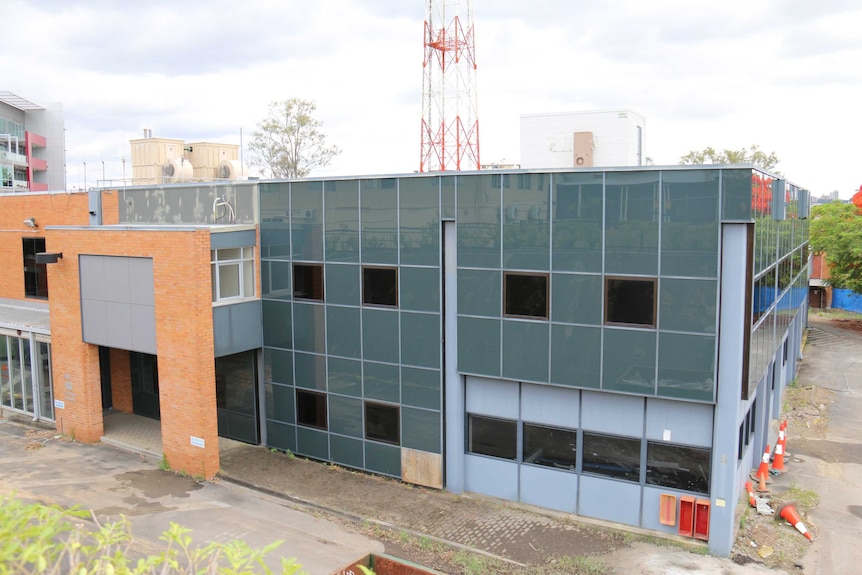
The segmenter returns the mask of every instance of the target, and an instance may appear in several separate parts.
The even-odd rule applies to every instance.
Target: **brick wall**
[[[0,214],[0,271],[0,298],[25,299],[23,256],[23,238],[46,237],[45,227],[51,225],[89,225],[87,193],[62,194],[20,193],[2,196]],[[33,216],[39,226],[31,229],[24,225],[23,220]],[[46,242],[46,249],[50,251],[59,251],[50,242]],[[52,292],[52,287],[49,280],[49,298]]]
[[[111,348],[110,353],[111,393],[112,405],[113,409],[127,413],[133,413],[133,408],[131,388],[130,358],[129,351]]]
[[[47,231],[47,240],[52,249],[64,252],[61,262],[48,266],[49,285],[53,286],[50,299],[53,365],[56,398],[65,402],[65,408],[56,410],[57,429],[84,441],[98,441],[103,433],[98,348],[82,342],[78,254],[148,257],[153,258],[157,347],[163,451],[171,468],[209,479],[213,477],[219,468],[217,414],[216,409],[210,267],[210,239],[208,230],[121,230],[106,228],[95,228],[88,230],[56,229]],[[204,448],[192,445],[192,437],[203,440]]]

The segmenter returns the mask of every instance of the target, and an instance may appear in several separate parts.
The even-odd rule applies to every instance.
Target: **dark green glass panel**
[[[503,267],[509,269],[521,269],[547,271],[550,265],[550,226],[549,189],[550,177],[544,174],[522,173],[508,176],[509,186],[503,186]]]
[[[352,360],[328,357],[328,388],[330,392],[358,397],[362,396],[362,385],[361,362]]]
[[[549,324],[545,322],[503,320],[503,377],[511,379],[530,381],[547,382],[549,375]]]
[[[361,343],[360,308],[355,308],[327,306],[327,329],[328,337],[327,342],[329,354],[339,356],[357,358],[361,358]]]
[[[719,186],[719,174],[717,170],[662,171],[662,185],[661,272],[663,276],[717,277],[719,231],[718,208]]]
[[[399,269],[399,286],[400,292],[399,307],[404,310],[424,311],[437,312],[440,306],[440,272],[438,268],[414,268],[402,266]]]
[[[267,431],[267,445],[271,447],[285,451],[296,452],[296,428],[292,425],[285,424],[275,421],[268,420],[266,423]]]
[[[323,261],[323,218],[322,207],[324,182],[318,181],[311,182],[296,182],[291,184],[291,207],[290,212],[292,231],[292,237],[293,259],[305,261]]]
[[[363,388],[363,394],[365,398],[392,402],[396,403],[400,402],[400,381],[399,368],[397,365],[393,365],[365,362],[364,365]]]
[[[382,179],[360,180],[361,229],[361,258],[364,263],[394,264],[398,262],[398,217],[397,210],[398,200],[397,187],[398,181],[393,178]]]
[[[597,328],[559,325],[555,324],[552,328],[551,351],[551,382],[564,385],[599,389],[601,384],[600,376],[601,358],[601,329]]]
[[[298,426],[297,429],[297,453],[325,461],[329,459],[328,438],[328,433],[324,431],[316,430]]]
[[[553,195],[552,266],[554,270],[594,272],[602,272],[603,195],[603,173],[578,173],[576,174],[552,174],[553,182]]]
[[[399,359],[399,334],[398,311],[367,309],[362,309],[363,349],[364,359],[369,360],[397,363]]]
[[[501,197],[501,174],[493,175],[471,175],[457,176],[457,259],[459,267],[501,268],[501,234],[500,223]]]
[[[501,346],[501,321],[496,320],[458,316],[458,371],[463,372],[491,376],[500,376]]]
[[[552,307],[551,319],[556,322],[579,323],[601,325],[602,321],[602,276],[589,275],[553,274],[551,280],[552,297],[551,302]]]
[[[715,386],[715,338],[711,336],[701,336],[661,333],[659,337],[659,375],[658,396],[707,401],[713,401]]]
[[[603,389],[649,395],[655,395],[656,339],[656,333],[652,331],[611,329],[605,327],[603,349]]]
[[[464,269],[457,272],[458,290],[458,313],[468,315],[474,315],[496,317],[500,317],[501,313],[502,281],[502,275],[500,271],[494,270],[470,270]]]
[[[266,402],[266,418],[292,424],[295,423],[295,409],[294,404],[295,392],[295,388],[291,386],[287,386],[271,383],[265,384]]]
[[[291,282],[292,268],[292,264],[287,261],[261,260],[261,290],[262,298],[266,298],[288,300],[292,298]]]
[[[265,346],[289,349],[293,348],[292,331],[292,319],[291,303],[285,302],[262,300],[262,307],[263,338]]]
[[[436,314],[425,314],[401,312],[401,363],[406,365],[435,368],[439,367],[442,343],[440,315]]]
[[[365,441],[365,468],[371,471],[400,478],[401,476],[401,447]]]
[[[643,172],[610,172],[606,173],[605,214],[605,272],[617,274],[639,274],[656,275],[658,267],[658,200],[659,172],[655,171]]]
[[[659,315],[659,329],[666,330],[696,332],[713,334],[716,330],[716,298],[717,280],[695,280],[662,278],[660,283],[661,303]]]
[[[440,412],[415,409],[407,407],[402,407],[401,412],[402,438],[402,445],[405,447],[438,454],[442,453],[441,438],[441,416]]]
[[[364,469],[364,455],[363,442],[360,440],[330,435],[330,454],[332,461],[350,467],[360,469]]]
[[[456,178],[453,176],[442,176],[440,180],[441,203],[442,209],[442,218],[449,219],[456,219],[456,205],[455,198]]]
[[[439,410],[441,406],[441,375],[439,371],[406,367],[401,367],[401,404]]]
[[[346,305],[360,305],[360,277],[361,267],[354,265],[332,264],[326,264],[325,269],[325,280],[326,284],[325,295],[327,303]]]
[[[315,304],[295,303],[293,308],[295,332],[295,349],[305,351],[321,353],[325,353],[325,309],[323,305]]]
[[[329,394],[329,432],[360,438],[363,438],[363,429],[362,414],[363,404],[360,399],[356,399],[336,396]]]
[[[403,178],[399,179],[400,243],[400,264],[405,265],[439,265],[440,255],[439,182],[439,178]]]
[[[751,221],[752,217],[752,170],[748,169],[721,169],[722,179],[722,196],[721,219],[725,221]]]
[[[304,353],[294,353],[295,371],[295,386],[303,388],[314,389],[326,391],[326,358],[322,355],[315,355]]]
[[[275,349],[264,348],[264,380],[290,385],[293,385],[293,352]]]
[[[324,194],[326,215],[325,239],[326,261],[359,262],[359,183],[355,180],[325,182]]]

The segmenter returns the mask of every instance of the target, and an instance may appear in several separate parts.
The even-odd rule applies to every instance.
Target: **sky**
[[[38,104],[61,102],[65,118],[67,186],[84,186],[84,162],[90,167],[89,187],[103,176],[120,179],[130,155],[129,139],[141,138],[146,127],[156,137],[243,144],[245,163],[249,138],[272,102],[296,97],[314,101],[328,141],[343,150],[328,167],[313,171],[312,176],[408,173],[419,169],[422,91],[423,27],[427,0],[146,0],[2,0],[4,48],[0,53],[4,89]],[[540,113],[629,108],[646,117],[645,154],[657,165],[674,165],[690,150],[758,147],[779,157],[778,171],[816,196],[835,192],[847,199],[862,185],[862,6],[858,0],[520,0],[473,0],[481,163],[520,161],[520,115]]]

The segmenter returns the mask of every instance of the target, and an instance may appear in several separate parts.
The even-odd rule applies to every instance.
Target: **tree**
[[[814,252],[823,253],[826,261],[830,266],[830,277],[828,281],[833,287],[848,289],[862,294],[862,214],[857,206],[852,203],[832,202],[815,206],[812,210],[812,218],[810,226],[810,249]]]
[[[743,148],[738,150],[725,149],[717,152],[713,147],[708,147],[700,151],[691,151],[680,158],[680,164],[685,165],[708,164],[753,164],[765,170],[773,171],[779,162],[777,155],[773,152],[765,153],[756,145],[752,145],[747,149]]]
[[[293,98],[283,101],[274,101],[269,106],[268,116],[257,125],[257,129],[253,133],[249,148],[256,156],[252,163],[262,168],[276,178],[301,178],[307,176],[314,168],[327,166],[340,151],[336,146],[327,146],[325,136],[320,130],[323,123],[313,117],[316,107],[315,101]]]

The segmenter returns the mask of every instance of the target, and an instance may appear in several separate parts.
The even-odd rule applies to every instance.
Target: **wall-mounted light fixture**
[[[60,258],[61,260],[63,256],[62,252],[39,252],[35,254],[35,259],[37,264],[50,264],[57,263]]]
[[[34,228],[38,227],[38,225],[34,217],[30,217],[26,219],[22,222],[29,228]]]

